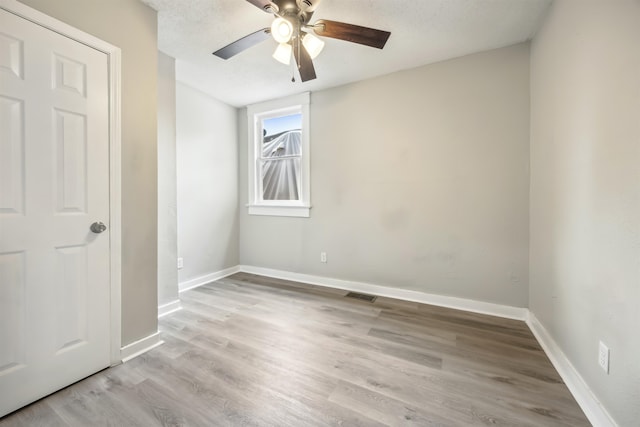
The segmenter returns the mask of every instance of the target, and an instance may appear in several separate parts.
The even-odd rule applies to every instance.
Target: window
[[[298,95],[254,105],[248,107],[249,165],[249,196],[248,213],[254,215],[263,215],[309,217],[310,197],[309,167],[310,163],[309,138],[309,93]]]

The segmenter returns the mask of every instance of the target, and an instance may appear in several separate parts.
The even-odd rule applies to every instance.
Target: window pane
[[[263,193],[263,200],[299,200],[300,171],[301,159],[297,158],[280,159],[265,161],[261,162],[262,171]]]
[[[291,115],[272,118],[263,120],[262,124],[263,134],[262,157],[267,158],[296,155],[301,155],[301,135],[302,116],[300,113]]]

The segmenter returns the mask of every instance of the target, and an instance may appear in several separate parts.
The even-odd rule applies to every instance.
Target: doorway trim
[[[0,8],[34,23],[106,54],[108,63],[109,105],[109,180],[110,226],[110,359],[112,366],[121,363],[121,214],[121,49],[19,2],[15,0],[0,0]]]

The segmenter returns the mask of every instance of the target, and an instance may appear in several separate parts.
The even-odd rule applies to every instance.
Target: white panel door
[[[110,362],[109,192],[108,78],[107,55],[5,11],[0,10],[0,416],[8,413],[108,366]],[[91,223],[102,221],[108,227],[102,234],[90,231]]]

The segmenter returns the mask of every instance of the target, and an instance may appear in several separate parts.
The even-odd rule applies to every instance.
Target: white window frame
[[[306,92],[301,94],[248,106],[247,111],[248,135],[248,192],[249,198],[247,206],[249,215],[287,216],[292,217],[310,217],[310,211],[310,125],[309,112],[310,94]],[[302,114],[302,130],[299,200],[263,200],[261,169],[261,150],[263,138],[262,121],[265,119],[294,114]]]

